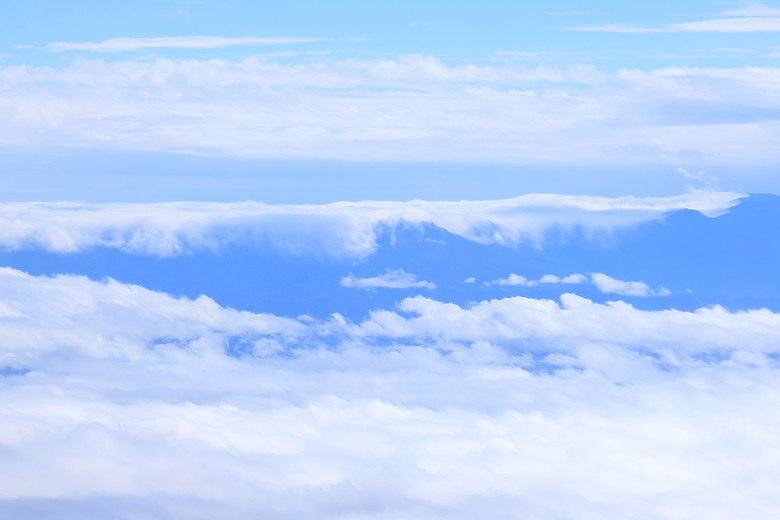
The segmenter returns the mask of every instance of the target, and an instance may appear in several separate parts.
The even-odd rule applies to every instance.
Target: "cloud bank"
[[[731,313],[718,307],[695,311],[641,311],[621,302],[598,304],[569,294],[557,301],[517,298],[480,302],[465,308],[420,297],[403,300],[395,310],[378,311],[360,324],[335,316],[325,321],[284,319],[221,308],[207,298],[179,299],[111,281],[95,282],[79,277],[34,277],[2,268],[0,320],[0,461],[0,512],[21,520],[45,516],[191,518],[395,518],[518,518],[518,512],[541,520],[584,516],[691,517],[703,513],[716,520],[747,514],[761,520],[776,517],[780,452],[774,432],[780,425],[772,413],[780,393],[777,362],[780,315],[767,311]]]
[[[385,161],[482,161],[518,164],[663,164],[698,167],[715,164],[775,164],[780,104],[777,67],[622,69],[608,72],[589,65],[554,66],[550,65],[521,66],[474,63],[451,65],[434,56],[417,54],[375,59],[338,59],[313,56],[293,63],[255,54],[239,60],[154,58],[107,61],[79,58],[60,68],[12,64],[0,68],[0,116],[6,123],[0,130],[0,146],[80,147],[244,157]]]
[[[543,243],[547,232],[580,229],[596,235],[662,217],[664,213],[678,209],[694,209],[711,216],[725,212],[744,195],[725,192],[700,191],[666,198],[603,197],[533,194],[497,201],[476,201],[344,202],[322,205],[269,205],[255,202],[227,203],[92,204],[72,203],[0,203],[0,247],[6,250],[38,248],[54,252],[71,253],[98,246],[120,249],[127,252],[161,256],[178,255],[200,249],[218,249],[230,244],[263,244],[289,254],[318,254],[337,257],[358,258],[371,254],[375,248],[377,229],[382,226],[433,224],[462,237],[485,244]]]

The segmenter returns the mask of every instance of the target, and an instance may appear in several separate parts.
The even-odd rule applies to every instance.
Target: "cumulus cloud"
[[[178,255],[204,248],[217,249],[232,242],[264,244],[290,254],[319,254],[336,257],[359,258],[371,254],[376,246],[376,230],[379,225],[416,224],[431,223],[459,236],[482,243],[516,244],[542,242],[548,230],[578,228],[598,233],[655,219],[674,209],[695,209],[711,216],[720,214],[736,203],[742,195],[725,192],[698,191],[679,196],[659,198],[569,196],[533,194],[497,201],[475,201],[345,202],[322,205],[270,205],[254,202],[230,203],[90,204],[72,203],[0,203],[0,246],[7,250],[38,248],[58,252],[74,252],[96,246],[115,248],[129,252],[162,256]]]
[[[549,283],[558,284],[556,283],[565,284],[579,284],[587,282],[587,277],[581,274],[576,273],[562,277],[559,277],[555,275],[548,274],[541,277],[537,282],[541,284]]]
[[[543,284],[581,284],[591,282],[600,292],[629,296],[645,297],[656,296],[667,296],[671,293],[666,288],[652,289],[646,282],[636,281],[628,282],[616,279],[601,273],[593,273],[588,276],[577,273],[561,277],[553,274],[547,274],[536,280],[530,280],[523,276],[512,273],[506,278],[499,279],[488,283],[493,285],[534,287]]]
[[[444,343],[455,342],[485,341],[510,345],[523,340],[525,349],[544,351],[568,351],[571,346],[596,343],[618,345],[638,349],[647,348],[658,354],[674,356],[673,352],[713,353],[738,347],[756,351],[771,351],[776,332],[772,330],[779,316],[765,309],[733,314],[719,307],[699,309],[695,312],[669,310],[652,312],[639,310],[622,301],[599,304],[573,294],[563,294],[559,302],[520,297],[479,302],[465,308],[453,304],[439,302],[420,296],[403,300],[396,310],[374,311],[369,319],[350,329],[350,334],[361,337],[420,338]],[[747,334],[751,339],[751,345],[741,343]],[[706,332],[695,327],[709,327]]]
[[[378,288],[391,288],[396,289],[421,288],[434,289],[436,285],[431,282],[425,281],[418,281],[415,275],[408,273],[401,269],[393,270],[388,269],[386,273],[378,276],[362,278],[353,277],[351,274],[345,277],[340,280],[340,285],[347,287],[367,289]]]
[[[637,517],[696,516],[724,520],[745,515],[762,520],[775,518],[780,452],[774,434],[780,422],[765,410],[777,407],[780,315],[765,310],[733,313],[717,307],[695,311],[641,311],[621,302],[598,304],[569,294],[556,301],[514,298],[458,306],[420,297],[403,300],[397,309],[374,312],[365,322],[351,323],[338,315],[324,322],[286,319],[225,309],[207,299],[180,299],[111,281],[95,282],[79,277],[33,277],[7,268],[0,270],[0,367],[0,410],[0,513],[21,520],[51,516],[104,517],[122,514],[168,519],[291,517],[308,519],[371,518],[512,517],[519,509],[541,520],[588,515],[615,518],[629,510]],[[729,489],[727,500],[711,490]]]
[[[496,280],[490,283],[494,284],[506,286],[525,286],[529,285],[529,281],[526,277],[511,273],[507,278]]]
[[[627,296],[638,296],[642,297],[655,296],[665,296],[670,294],[667,289],[663,288],[655,290],[651,289],[649,285],[644,282],[638,281],[632,281],[628,282],[616,279],[601,273],[592,273],[591,279],[596,288],[602,292],[622,295]]]
[[[193,36],[191,37],[123,38],[114,38],[99,42],[52,42],[47,45],[47,49],[52,52],[75,51],[104,52],[126,52],[154,48],[182,48],[205,49],[224,48],[234,46],[258,46],[303,43],[323,41],[323,38],[275,38],[253,37],[221,37]]]

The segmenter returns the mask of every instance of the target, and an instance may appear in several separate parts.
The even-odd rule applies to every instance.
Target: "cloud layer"
[[[681,209],[694,209],[711,216],[722,214],[743,195],[724,192],[700,191],[666,198],[601,197],[533,194],[497,201],[437,202],[433,201],[336,203],[324,205],[269,205],[255,202],[227,203],[93,204],[67,203],[0,203],[0,247],[6,250],[41,248],[50,251],[68,253],[99,246],[120,249],[127,252],[163,256],[177,255],[200,249],[217,249],[228,244],[243,243],[264,244],[289,254],[319,254],[329,256],[355,258],[370,255],[376,246],[376,233],[379,226],[393,226],[403,222],[416,225],[433,224],[462,237],[485,244],[543,243],[547,232],[580,229],[596,235],[662,217],[665,212]]]
[[[731,313],[722,309],[646,312],[620,302],[601,305],[569,294],[557,301],[517,298],[480,302],[465,308],[420,297],[403,300],[397,309],[380,311],[357,324],[336,315],[326,321],[284,319],[221,308],[207,298],[185,300],[110,281],[95,282],[79,277],[34,277],[2,268],[0,320],[0,410],[0,512],[21,520],[51,516],[190,518],[385,518],[503,518],[618,517],[627,513],[643,518],[706,517],[719,520],[746,514],[758,519],[775,518],[779,506],[774,491],[780,481],[780,448],[773,433],[780,425],[770,411],[778,405],[777,349],[780,315],[765,311]]]
[[[0,146],[80,147],[249,157],[347,160],[476,161],[533,164],[668,164],[672,167],[714,164],[775,164],[780,114],[779,73],[776,67],[622,69],[608,72],[589,65],[551,66],[486,65],[479,62],[451,65],[434,56],[417,54],[375,59],[336,59],[320,56],[291,63],[270,56],[252,55],[239,60],[158,58],[105,61],[79,58],[60,68],[10,64],[0,68],[0,115],[6,123],[0,131]],[[230,38],[186,41],[159,39],[163,44],[220,45],[244,41]],[[115,48],[160,43],[132,40],[118,43]],[[57,45],[86,45],[102,51],[114,48],[105,43]]]

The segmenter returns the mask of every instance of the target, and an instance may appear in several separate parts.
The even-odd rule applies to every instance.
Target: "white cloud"
[[[710,188],[712,188],[718,185],[718,180],[716,177],[709,175],[705,172],[691,172],[683,168],[677,168],[676,171],[686,178],[692,180],[697,181]]]
[[[697,21],[656,26],[643,26],[627,24],[609,24],[593,26],[573,27],[567,30],[580,31],[627,33],[639,34],[687,32],[780,32],[780,17],[773,18],[755,17],[753,18],[732,18]]]
[[[564,277],[560,280],[560,283],[567,284],[576,284],[583,283],[587,280],[585,276],[580,274],[574,274],[568,275]],[[544,276],[541,282],[544,283]]]
[[[155,48],[180,48],[205,49],[224,48],[234,46],[259,46],[303,43],[323,41],[323,38],[274,38],[252,37],[221,37],[193,36],[191,37],[123,38],[114,38],[99,42],[52,42],[47,45],[47,49],[53,52],[74,51],[105,52],[125,52]]]
[[[360,278],[353,277],[351,274],[345,277],[340,280],[340,285],[347,287],[367,289],[378,288],[391,288],[396,289],[421,288],[434,289],[436,284],[426,281],[418,281],[415,275],[406,272],[401,269],[396,270],[387,270],[387,272],[381,275],[372,277]]]
[[[496,280],[490,283],[492,284],[506,286],[525,286],[529,285],[529,280],[523,276],[512,273],[506,278]]]
[[[651,33],[690,32],[775,32],[780,31],[780,8],[775,8],[760,4],[754,4],[747,7],[729,10],[722,13],[720,18],[679,23],[666,24],[657,26],[645,26],[619,23],[594,26],[578,27],[572,27],[567,30],[646,34]]]
[[[581,274],[576,273],[562,277],[551,274],[547,274],[543,276],[538,280],[530,282],[534,285],[543,284],[581,284],[587,282],[588,278]]]
[[[598,304],[574,294],[563,294],[559,302],[520,297],[480,302],[464,308],[453,304],[439,302],[420,296],[403,300],[396,311],[375,311],[370,319],[350,329],[350,334],[361,337],[415,338],[415,341],[460,342],[485,341],[511,345],[523,340],[525,349],[545,351],[568,351],[574,345],[609,344],[651,351],[663,356],[694,352],[709,353],[742,348],[757,352],[773,351],[778,332],[772,329],[780,323],[780,316],[765,309],[733,314],[719,307],[688,312],[669,310],[652,312],[639,310],[624,302]]]
[[[580,284],[591,282],[600,292],[629,296],[647,297],[652,296],[666,296],[671,293],[665,288],[654,290],[646,283],[637,281],[627,282],[616,279],[601,273],[592,273],[590,277],[577,273],[561,277],[549,273],[536,280],[530,280],[523,276],[512,273],[507,278],[499,279],[488,283],[485,285],[518,286],[533,287],[543,284]]]
[[[598,290],[605,293],[610,293],[627,296],[638,296],[642,297],[657,296],[666,296],[670,294],[668,290],[664,288],[653,290],[649,285],[644,282],[638,281],[632,281],[628,282],[616,279],[601,273],[592,273],[591,280]]]
[[[637,153],[620,153],[627,147],[644,147],[646,158],[677,166],[693,155],[708,163],[774,164],[778,128],[776,115],[780,106],[776,68],[692,69],[605,72],[589,66],[486,66],[470,63],[453,67],[432,56],[410,55],[392,59],[340,60],[317,58],[293,64],[253,55],[237,61],[168,59],[104,61],[80,59],[60,69],[11,64],[0,68],[0,117],[7,123],[0,128],[0,144],[8,146],[71,146],[271,158],[319,158],[345,160],[482,161],[517,163],[635,164]]]
[[[337,316],[327,322],[290,320],[221,308],[208,299],[179,299],[110,281],[98,283],[79,277],[34,277],[4,268],[0,272],[0,367],[15,367],[18,372],[1,372],[0,415],[0,514],[20,520],[47,517],[101,518],[122,510],[153,518],[231,518],[382,519],[413,516],[422,520],[450,517],[511,517],[519,509],[541,520],[590,516],[617,518],[629,509],[635,517],[693,517],[704,512],[709,520],[727,520],[746,514],[758,520],[772,520],[777,514],[775,490],[780,483],[776,434],[780,420],[765,411],[776,408],[780,387],[777,361],[780,315],[765,310],[733,313],[721,309],[645,312],[619,302],[601,305],[570,295],[558,302],[513,298],[461,307],[420,297],[404,300],[397,312],[377,311],[365,323],[353,324]],[[225,355],[239,343],[241,356]],[[729,489],[727,500],[711,490]]]
[[[459,236],[482,243],[518,244],[523,243],[543,243],[546,231],[553,229],[582,229],[595,236],[616,229],[655,219],[674,209],[695,209],[711,216],[720,214],[736,203],[742,195],[724,192],[697,191],[678,196],[659,198],[569,196],[533,194],[497,201],[475,201],[345,202],[323,205],[269,205],[255,202],[225,203],[95,204],[69,203],[0,203],[0,247],[12,250],[36,247],[58,252],[73,252],[94,246],[110,247],[136,253],[164,256],[176,255],[205,248],[216,249],[230,243],[260,243],[290,254],[314,253],[338,257],[363,257],[372,253],[376,245],[376,229],[379,224],[392,226],[402,221],[412,224],[431,223]]]
[[[586,276],[579,274],[573,274],[562,277],[551,274],[544,275],[537,280],[530,280],[523,276],[512,273],[507,278],[499,279],[488,283],[490,284],[504,286],[520,286],[533,287],[542,284],[580,284],[589,281]]]
[[[729,16],[765,17],[780,17],[780,8],[772,7],[757,3],[747,7],[725,11],[724,15]]]

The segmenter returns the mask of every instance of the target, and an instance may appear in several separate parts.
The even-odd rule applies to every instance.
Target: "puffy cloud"
[[[579,284],[587,282],[587,277],[581,274],[576,273],[562,277],[559,277],[555,275],[545,275],[541,277],[538,283],[550,283],[573,284]]]
[[[628,282],[616,279],[601,273],[592,273],[591,280],[598,290],[605,293],[610,293],[627,296],[638,296],[642,297],[655,296],[665,296],[670,294],[668,290],[664,288],[654,290],[646,283],[638,281],[632,281]]]
[[[302,43],[324,41],[320,38],[291,38],[235,37],[216,37],[197,36],[193,37],[167,37],[145,38],[114,38],[99,42],[53,42],[47,45],[47,49],[54,52],[73,51],[108,52],[124,52],[155,48],[183,48],[206,49],[223,48],[233,46],[257,46]]]
[[[135,253],[165,256],[181,254],[204,248],[216,249],[230,243],[263,243],[288,254],[314,253],[334,257],[364,257],[376,248],[376,230],[379,225],[395,225],[401,222],[416,224],[432,223],[454,234],[482,243],[518,244],[543,242],[548,230],[582,228],[596,234],[661,217],[667,211],[684,208],[695,209],[712,216],[720,214],[736,203],[742,194],[700,191],[674,197],[658,198],[527,195],[505,200],[448,202],[436,201],[338,203],[323,205],[270,205],[254,202],[226,203],[96,204],[66,203],[0,203],[0,247],[12,250],[38,247],[57,252],[73,252],[96,246],[116,248]]]
[[[0,356],[5,355],[5,360],[24,363],[46,353],[68,350],[84,355],[125,359],[146,358],[154,353],[146,348],[151,343],[181,345],[198,338],[204,341],[211,337],[226,338],[235,336],[279,338],[291,339],[304,332],[304,326],[297,322],[269,315],[254,314],[223,308],[204,295],[195,300],[177,299],[136,286],[121,284],[110,279],[101,284],[76,276],[34,277],[12,269],[0,267],[0,284],[3,294],[0,309],[0,330],[4,340],[0,348]],[[49,308],[47,316],[40,312]],[[20,358],[15,353],[25,353]]]
[[[353,277],[351,274],[345,277],[340,280],[340,285],[347,287],[367,289],[378,288],[391,288],[396,289],[421,288],[434,289],[436,284],[426,281],[418,281],[415,275],[408,273],[401,269],[396,270],[387,270],[387,272],[381,275],[372,277],[360,278]]]
[[[637,281],[628,282],[616,279],[601,273],[591,273],[590,277],[577,273],[561,277],[549,273],[536,280],[529,280],[523,276],[512,273],[507,278],[499,279],[488,283],[491,284],[505,286],[518,286],[533,287],[542,284],[582,284],[588,282],[592,283],[598,290],[604,293],[609,293],[627,296],[647,297],[652,296],[666,296],[671,293],[665,288],[654,290],[646,283]]]
[[[529,280],[523,276],[512,273],[506,278],[497,280],[490,282],[493,284],[507,286],[525,286],[529,285]]]
[[[767,311],[732,313],[716,307],[695,312],[638,310],[619,302],[601,305],[568,294],[559,302],[513,298],[460,307],[419,297],[402,301],[397,312],[377,311],[368,321],[354,325],[337,316],[326,322],[284,319],[221,308],[207,299],[179,299],[111,281],[95,282],[79,277],[33,277],[7,268],[0,270],[0,365],[14,369],[0,372],[0,460],[0,513],[21,520],[51,516],[145,516],[165,519],[230,517],[367,518],[512,517],[518,509],[542,520],[581,516],[616,517],[628,510],[638,517],[693,516],[703,513],[716,520],[747,514],[760,520],[774,518],[780,473],[777,417],[765,412],[778,406],[777,350],[780,316]],[[730,490],[725,499],[713,490]]]
[[[576,345],[605,344],[619,345],[635,349],[647,349],[660,355],[688,352],[712,353],[725,350],[742,349],[760,352],[772,351],[777,332],[771,329],[780,323],[780,316],[767,310],[759,310],[731,313],[719,307],[705,308],[692,312],[672,310],[658,311],[641,311],[621,301],[598,304],[574,294],[563,294],[559,302],[520,297],[479,302],[465,308],[454,304],[439,302],[420,296],[403,300],[396,311],[381,310],[373,312],[370,318],[358,325],[350,326],[350,334],[362,337],[413,338],[417,341],[458,342],[488,341],[513,345],[522,344],[526,349],[544,351],[578,349]]]

